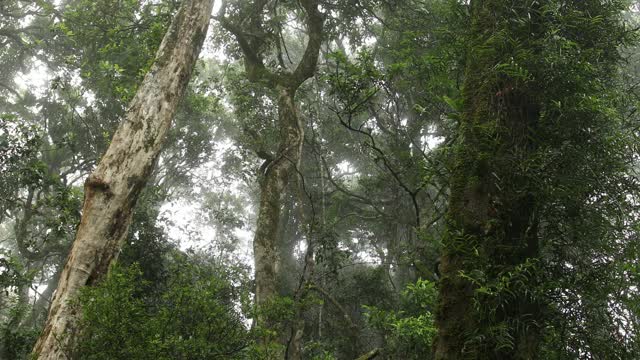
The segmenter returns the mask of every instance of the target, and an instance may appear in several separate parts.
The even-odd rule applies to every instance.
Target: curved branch
[[[264,38],[266,35],[262,30],[262,24],[261,15],[267,3],[267,0],[256,0],[253,6],[246,7],[252,11],[241,12],[240,21],[232,21],[226,14],[227,3],[224,1],[217,16],[213,17],[220,23],[223,28],[231,33],[236,39],[243,54],[245,69],[249,81],[254,82],[264,81],[273,82],[277,79],[277,75],[271,72],[265,67],[264,62],[260,52],[264,44]]]
[[[268,69],[264,64],[264,60],[260,52],[263,47],[267,34],[263,31],[261,14],[267,4],[267,0],[257,0],[253,6],[247,8],[252,10],[242,13],[239,21],[233,21],[225,15],[226,11],[226,3],[223,4],[218,15],[213,17],[219,21],[222,27],[234,35],[243,54],[245,69],[249,81],[254,82],[266,81],[271,87],[278,85],[295,90],[305,81],[313,75],[316,69],[323,36],[324,16],[318,9],[318,0],[301,0],[300,3],[307,15],[306,24],[309,38],[302,58],[292,73],[276,73]]]
[[[314,74],[317,64],[323,36],[324,18],[318,9],[318,1],[314,0],[301,0],[301,4],[307,14],[306,24],[309,38],[302,58],[292,75],[292,79],[295,89]]]
[[[368,205],[378,214],[384,218],[386,218],[389,216],[380,209],[368,198],[364,196],[355,193],[338,184],[331,174],[331,171],[327,163],[325,158],[321,155],[320,156],[321,160],[326,170],[327,178],[332,185],[339,191],[344,194],[353,198],[364,204]]]

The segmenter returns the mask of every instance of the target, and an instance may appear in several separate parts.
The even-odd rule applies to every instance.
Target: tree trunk
[[[278,85],[278,102],[280,137],[281,141],[275,159],[266,165],[260,187],[261,192],[258,217],[254,242],[254,250],[256,293],[256,303],[259,307],[265,305],[277,295],[277,286],[276,282],[280,260],[278,254],[277,242],[278,227],[280,218],[281,196],[287,184],[291,170],[296,168],[300,157],[304,135],[304,131],[299,119],[294,101],[295,90]],[[270,328],[273,324],[263,323],[260,325]]]
[[[437,317],[438,335],[434,343],[435,358],[439,360],[468,358],[481,359],[535,359],[539,342],[539,306],[527,291],[535,288],[535,273],[527,273],[525,286],[511,289],[508,300],[497,305],[491,302],[505,294],[493,297],[476,294],[477,282],[470,281],[469,277],[480,279],[480,284],[491,287],[515,273],[530,260],[538,257],[537,218],[535,210],[537,204],[530,180],[520,166],[534,150],[531,135],[535,130],[539,116],[535,84],[524,84],[508,76],[492,71],[506,56],[500,46],[509,47],[492,41],[496,24],[504,23],[512,14],[502,0],[471,0],[472,29],[470,60],[467,64],[463,96],[465,107],[460,126],[461,140],[456,150],[447,218],[447,234],[443,241],[444,248],[441,263],[440,297]],[[541,20],[532,15],[534,24]]]
[[[376,348],[357,358],[356,360],[369,360],[373,359],[379,355],[381,351],[381,349],[380,348]]]
[[[110,265],[117,257],[121,244],[126,237],[133,210],[140,192],[145,185],[160,152],[176,108],[184,93],[207,32],[214,0],[185,0],[177,13],[164,38],[156,55],[156,61],[142,83],[130,105],[105,154],[96,168],[85,183],[85,197],[81,221],[70,253],[61,276],[44,329],[33,350],[34,359],[62,359],[72,342],[78,313],[70,304],[83,286],[94,284],[104,276]]]
[[[217,18],[225,28],[235,36],[244,56],[245,71],[249,81],[262,83],[278,93],[278,112],[279,146],[275,156],[267,156],[261,169],[259,210],[254,239],[254,255],[256,292],[255,296],[257,308],[263,308],[277,296],[277,276],[280,264],[278,253],[278,231],[282,194],[285,190],[292,170],[297,170],[304,138],[304,129],[300,121],[295,102],[295,94],[300,85],[313,75],[316,69],[323,34],[324,16],[319,10],[319,2],[315,0],[300,0],[299,4],[305,10],[308,41],[301,59],[293,71],[283,71],[273,72],[265,66],[261,51],[265,44],[266,35],[263,31],[263,12],[268,1],[255,1],[253,8],[248,6],[242,15],[247,21],[235,23],[225,16],[226,6],[222,5],[220,14]],[[255,323],[264,329],[275,330],[277,319],[269,319],[259,316]],[[266,337],[259,340],[262,345],[276,343],[278,339]],[[281,358],[286,354],[277,354],[276,358]]]

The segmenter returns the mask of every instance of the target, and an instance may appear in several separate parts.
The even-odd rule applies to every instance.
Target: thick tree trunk
[[[184,93],[207,32],[214,0],[185,0],[175,17],[157,52],[155,63],[144,79],[113,138],[111,144],[95,170],[85,182],[85,198],[81,220],[76,237],[59,282],[44,329],[33,351],[35,359],[63,359],[73,339],[74,327],[78,313],[70,304],[83,286],[94,284],[103,277],[112,262],[116,259],[121,245],[127,234],[133,210],[141,190],[145,185],[160,152],[177,106]]]
[[[261,192],[258,217],[254,242],[254,250],[256,293],[256,305],[264,306],[277,295],[277,286],[276,281],[280,260],[278,254],[278,227],[280,218],[281,196],[288,183],[290,173],[297,165],[300,157],[304,135],[304,131],[299,119],[294,101],[295,90],[278,85],[278,102],[280,137],[281,141],[275,159],[266,165],[261,183]],[[271,324],[264,323],[260,325],[269,328]]]
[[[471,5],[472,26],[471,59],[467,65],[463,97],[465,106],[460,128],[462,141],[458,146],[451,178],[451,192],[447,217],[447,227],[441,264],[440,297],[437,317],[438,335],[434,343],[435,358],[439,360],[468,358],[479,359],[535,359],[539,342],[539,307],[528,290],[510,289],[509,300],[497,305],[485,300],[490,297],[475,296],[476,284],[460,274],[478,278],[489,286],[493,286],[527,262],[538,257],[537,219],[535,209],[537,203],[526,173],[521,173],[519,165],[526,161],[534,146],[530,139],[539,117],[534,84],[524,85],[506,76],[499,76],[492,71],[504,56],[493,41],[494,27],[512,15],[502,0],[472,0]],[[535,273],[527,273],[527,286],[535,287]],[[500,327],[504,332],[492,331]],[[510,341],[511,346],[501,346]]]

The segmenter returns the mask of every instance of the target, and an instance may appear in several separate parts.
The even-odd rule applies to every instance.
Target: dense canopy
[[[0,359],[316,359],[518,359],[640,359],[640,4],[625,0],[0,0]]]

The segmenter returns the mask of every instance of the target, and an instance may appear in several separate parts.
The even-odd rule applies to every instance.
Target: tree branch
[[[375,348],[369,352],[357,358],[356,360],[368,360],[373,359],[379,355],[381,351],[381,349],[379,348]]]
[[[318,9],[318,0],[301,0],[300,2],[307,14],[306,24],[309,38],[302,58],[292,75],[292,79],[295,89],[314,74],[317,64],[323,36],[324,17]]]

